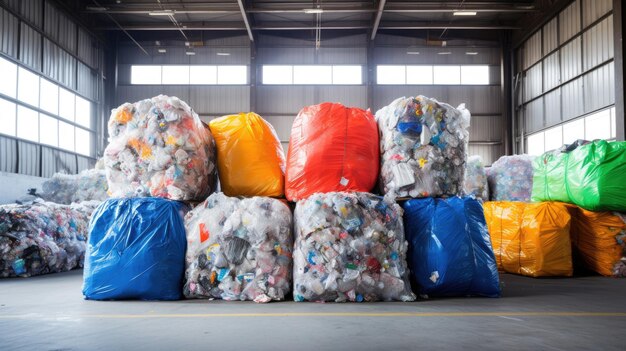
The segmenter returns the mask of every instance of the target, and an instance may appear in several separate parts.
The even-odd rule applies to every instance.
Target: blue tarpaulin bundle
[[[161,300],[177,300],[181,298],[185,266],[186,236],[183,218],[186,205],[175,201],[158,198],[135,198],[131,199],[110,199],[99,206],[92,217],[89,229],[89,241],[85,260],[83,294],[87,299],[100,300],[124,299]]]
[[[500,293],[498,272],[481,204],[472,197],[452,197],[446,199],[432,198],[414,199],[407,201],[404,205],[405,236],[409,244],[408,257],[412,277],[419,287],[419,293],[431,296],[463,296],[476,295],[492,297],[498,297]]]

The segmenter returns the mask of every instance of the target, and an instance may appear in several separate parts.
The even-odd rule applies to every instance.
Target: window
[[[563,145],[563,133],[562,126],[559,126],[549,129],[544,132],[544,142],[545,148],[544,146],[545,151],[555,150],[559,148]]]
[[[162,66],[162,84],[173,84],[188,85],[190,80],[190,71],[189,66]]]
[[[75,128],[76,152],[85,155],[91,155],[91,133],[88,131],[81,128]]]
[[[37,107],[39,106],[39,76],[25,69],[20,67],[18,70],[18,99],[23,102]]]
[[[406,84],[406,66],[394,66],[378,65],[377,68],[377,83],[383,85],[392,84],[396,84],[401,85]]]
[[[294,66],[294,84],[332,84],[332,70],[331,66],[317,66],[314,65],[310,66]]]
[[[89,128],[91,127],[91,104],[89,101],[82,98],[76,95],[75,114],[75,122],[79,125]]]
[[[189,73],[190,74],[189,83],[195,85],[213,85],[217,84],[217,66],[190,66]]]
[[[485,65],[480,66],[476,65],[477,66],[461,66],[461,85],[485,85],[489,84],[489,67]]]
[[[433,66],[434,74],[434,84],[449,85],[460,85],[460,66],[445,65],[447,66]]]
[[[217,66],[217,84],[247,84],[247,66]]]
[[[68,123],[59,120],[59,147],[66,150],[71,151],[75,151],[75,147],[74,143],[75,137],[75,127]]]
[[[616,116],[615,107],[613,107],[610,109],[611,115],[611,138],[616,138]]]
[[[0,98],[0,133],[12,136],[16,136],[16,104],[6,100]]]
[[[332,67],[332,84],[341,85],[362,85],[362,75],[361,66],[350,66],[336,65]]]
[[[23,106],[18,106],[17,113],[17,137],[31,141],[35,142],[39,142],[39,126],[38,119],[39,115],[37,111],[31,109]]]
[[[56,147],[58,146],[58,141],[59,137],[58,130],[58,119],[48,116],[44,114],[39,114],[39,124],[40,136],[39,143],[50,145]]]
[[[610,110],[607,109],[596,113],[589,116],[585,117],[585,139],[589,140],[602,139],[611,139],[611,121]]]
[[[136,66],[131,66],[131,84],[161,84],[161,66]]]
[[[44,110],[53,114],[58,115],[59,93],[59,89],[57,85],[45,79],[40,79],[40,92],[41,90],[39,107]]]
[[[66,89],[60,88],[59,91],[59,116],[67,120],[71,121],[75,121],[75,95]]]
[[[585,139],[585,123],[583,118],[563,124],[563,144],[570,144],[580,139]]]
[[[417,65],[415,66],[406,66],[406,84],[429,85],[433,85],[433,67],[428,65]]]
[[[268,66],[262,66],[262,77],[263,84],[293,84],[293,66],[275,66],[272,65]]]
[[[527,138],[527,153],[531,155],[542,155],[545,149],[544,140],[544,134],[545,133],[542,132],[531,135],[530,134]]]
[[[262,68],[263,79],[262,77],[263,84],[272,85],[290,85],[294,84],[301,85],[362,85],[362,67],[358,65],[267,65]]]
[[[0,72],[2,72],[2,79],[0,79],[0,93],[16,99],[17,81],[17,65],[5,59],[0,57]]]

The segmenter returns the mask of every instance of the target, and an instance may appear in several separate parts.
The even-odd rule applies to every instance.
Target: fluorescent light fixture
[[[186,55],[193,56],[197,54],[193,51],[186,51]]]
[[[164,10],[162,11],[150,11],[149,14],[151,16],[167,16],[174,15],[175,13],[175,11],[171,10]]]
[[[474,16],[478,13],[475,11],[456,11],[452,13],[454,14],[452,15],[457,16]]]
[[[188,46],[186,47],[190,46],[190,42],[186,41],[185,44],[185,46]]]
[[[86,6],[86,10],[91,11],[106,11],[107,9],[106,7],[98,6]]]
[[[217,52],[217,56],[229,56],[232,54],[225,52]]]
[[[448,51],[443,51],[445,52],[438,52],[438,55],[449,55],[452,53]]]
[[[164,48],[159,48],[158,51],[160,53],[165,53],[168,51]]]
[[[421,53],[417,51],[407,51],[406,54],[411,55],[418,55]]]
[[[321,14],[325,11],[323,9],[319,8],[316,8],[312,9],[303,9],[304,13],[309,14]]]
[[[466,52],[466,55],[478,55],[478,52]]]

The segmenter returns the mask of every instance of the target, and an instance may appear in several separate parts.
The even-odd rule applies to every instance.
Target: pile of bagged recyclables
[[[402,221],[402,210],[396,203],[386,201],[381,197],[366,193],[331,192],[315,194],[304,200],[298,202],[294,213],[295,241],[293,254],[294,274],[294,289],[293,293],[295,301],[334,301],[338,302],[353,301],[413,301],[415,297],[410,288],[408,268],[406,264],[406,252],[407,248]]]
[[[384,193],[392,197],[434,197],[446,195],[458,195],[462,193],[469,136],[470,113],[463,104],[457,108],[423,96],[399,98],[377,112],[376,116],[381,136],[380,144],[381,160],[380,180]]]
[[[215,193],[187,214],[185,221],[187,236],[186,272],[185,276],[184,295],[188,298],[218,298],[226,300],[252,300],[256,302],[265,302],[283,300],[290,290],[292,271],[292,216],[289,207],[279,200],[266,197],[256,197],[241,199],[226,196],[222,193]]]
[[[126,103],[113,110],[108,123],[109,143],[104,152],[104,163],[111,197],[134,197],[151,196],[183,201],[190,200],[202,201],[215,190],[217,178],[215,162],[215,145],[211,133],[203,124],[195,112],[184,102],[175,97],[161,95],[134,103]]]
[[[54,202],[60,204],[68,204],[85,201],[105,201],[108,197],[108,187],[105,170],[89,169],[74,175],[60,173],[56,173],[48,180],[42,184],[42,192],[41,197],[46,201]]]
[[[65,205],[38,200],[30,204],[17,205],[19,204],[0,205],[0,277],[11,277],[18,276],[25,277],[43,274],[67,271],[83,266],[88,230],[89,218],[96,202],[84,202],[79,204]]]
[[[513,201],[530,202],[533,185],[533,165],[534,155],[521,155],[503,156],[495,162],[492,165],[487,171],[491,200],[496,201]]]
[[[479,155],[476,155],[468,157],[466,165],[466,170],[464,184],[464,195],[471,195],[483,201],[489,201],[489,189],[487,177],[485,169],[483,165],[482,159]]]
[[[324,103],[305,107],[300,111],[293,124],[289,143],[285,181],[285,195],[288,200],[297,201],[319,192],[323,193],[343,191],[370,192],[375,187],[378,175],[379,161],[378,129],[373,115],[367,110],[346,107],[337,103]]]
[[[260,116],[252,112],[226,116],[212,120],[209,124],[211,132],[216,141],[218,169],[221,190],[228,196],[259,196],[282,197],[284,192],[284,181],[285,159],[282,145],[273,127]]]

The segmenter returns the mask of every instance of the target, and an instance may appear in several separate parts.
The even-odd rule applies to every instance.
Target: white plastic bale
[[[76,202],[89,201],[94,200],[103,201],[108,198],[108,186],[106,178],[106,174],[104,170],[91,169],[80,172],[79,174],[71,175],[63,173],[56,173],[48,180],[42,184],[42,188],[43,192],[41,196],[44,200],[61,204],[70,204]]]
[[[410,288],[406,259],[407,243],[404,237],[404,229],[402,221],[402,210],[396,203],[386,201],[381,197],[366,193],[353,193],[338,192],[325,194],[319,193],[297,203],[294,215],[295,226],[294,263],[294,301],[334,301],[338,302],[353,301],[413,301],[415,297]]]
[[[491,199],[493,201],[513,201],[530,202],[532,192],[533,176],[534,175],[533,166],[534,156],[524,154],[522,155],[502,156],[488,168],[487,173]]]
[[[404,197],[421,197],[451,195],[458,195],[462,194],[468,140],[469,136],[470,113],[463,104],[456,108],[433,99],[422,96],[399,98],[377,112],[376,117],[381,135],[381,168],[380,177],[382,190],[389,198]]]
[[[109,142],[104,154],[104,159],[110,195],[114,197],[155,196],[176,200],[191,200],[202,201],[215,189],[217,178],[215,162],[215,147],[214,140],[208,129],[204,126],[195,112],[183,101],[175,97],[160,95],[131,104],[126,103],[113,110],[108,124]]]
[[[483,164],[482,159],[479,155],[476,155],[468,157],[466,165],[466,170],[464,184],[464,191],[465,195],[472,195],[478,199],[485,201],[489,201],[489,190],[487,176]]]
[[[256,302],[265,302],[283,300],[290,290],[292,270],[292,256],[293,244],[291,211],[285,203],[268,197],[257,197],[242,199],[226,196],[222,193],[215,193],[186,215],[185,222],[188,243],[186,259],[187,264],[183,294],[188,298],[220,298],[226,300],[252,300]]]

